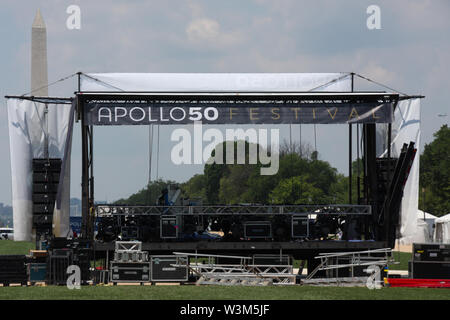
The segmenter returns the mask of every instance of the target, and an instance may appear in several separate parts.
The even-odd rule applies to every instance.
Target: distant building
[[[13,214],[12,207],[8,205],[4,205],[3,203],[0,203],[0,226],[3,227],[13,227]]]

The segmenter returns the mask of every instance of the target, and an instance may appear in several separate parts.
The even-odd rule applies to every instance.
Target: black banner
[[[209,102],[203,103],[162,103],[146,102],[90,101],[84,103],[84,109],[86,125],[139,125],[158,124],[162,125],[189,124],[199,120],[204,124],[301,124],[307,123],[312,124],[372,123],[391,123],[393,119],[393,103],[389,102],[385,103],[374,102],[358,103],[256,103],[213,103]]]
[[[338,287],[318,288],[298,285],[289,287],[289,295],[277,293],[287,291],[282,287],[269,287],[275,298],[271,300],[241,300],[243,296],[239,287],[220,287],[208,289],[192,286],[194,290],[181,290],[179,286],[170,286],[173,296],[177,297],[186,292],[205,292],[210,294],[204,298],[217,299],[214,291],[225,292],[228,296],[227,300],[150,300],[154,299],[166,299],[170,294],[169,290],[155,290],[155,286],[147,286],[139,288],[144,294],[136,294],[134,287],[129,286],[113,292],[130,292],[127,296],[120,294],[111,295],[110,290],[118,288],[98,287],[93,286],[91,291],[83,287],[79,290],[71,290],[64,288],[46,288],[45,294],[31,297],[37,300],[8,300],[0,301],[0,306],[12,310],[21,308],[21,314],[34,316],[36,307],[42,307],[53,310],[60,308],[64,310],[89,310],[89,315],[104,318],[117,317],[118,310],[149,309],[155,314],[163,314],[165,319],[259,319],[263,320],[272,319],[289,319],[305,315],[306,312],[312,312],[321,317],[334,318],[345,310],[363,309],[368,310],[382,310],[388,308],[391,314],[409,318],[419,308],[423,310],[439,309],[443,311],[448,304],[448,293],[441,292],[441,300],[424,300],[426,295],[430,289],[423,288],[415,290],[421,294],[416,297],[423,300],[404,300],[408,288],[386,288],[379,290],[371,290],[364,288],[346,288]],[[8,299],[19,299],[19,297],[6,293],[2,296]],[[34,289],[43,289],[42,288],[19,288],[23,292]],[[291,300],[274,300],[280,297]],[[130,299],[149,299],[147,300],[132,300]],[[369,301],[369,293],[373,298]],[[61,300],[47,300],[57,298]],[[437,291],[447,291],[443,289]]]

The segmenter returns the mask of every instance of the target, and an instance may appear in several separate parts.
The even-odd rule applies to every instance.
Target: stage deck
[[[291,254],[297,257],[306,257],[323,252],[356,251],[386,248],[387,242],[369,241],[344,241],[330,240],[328,241],[309,241],[287,242],[252,241],[232,242],[217,242],[209,241],[187,242],[162,242],[142,243],[142,250],[149,251],[151,255],[166,254],[170,254],[174,252],[224,254],[238,254],[242,255],[265,254],[279,254],[280,250],[284,254]],[[94,247],[97,253],[115,250],[115,242],[104,243],[100,242],[95,242]]]

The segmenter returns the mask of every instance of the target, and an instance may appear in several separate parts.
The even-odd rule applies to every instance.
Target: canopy
[[[417,210],[417,230],[414,236],[414,242],[417,243],[426,243],[433,242],[434,226],[434,222],[437,217],[428,213],[424,212],[421,210]]]
[[[87,74],[81,73],[81,91],[123,91],[134,92],[138,91],[169,92],[280,92],[310,91],[324,91],[351,92],[351,73],[345,73],[91,73]]]
[[[417,217],[418,219],[433,220],[439,218],[429,213],[425,212],[421,210],[418,210],[417,213]]]
[[[435,219],[434,241],[440,243],[450,243],[450,214],[446,215]]]

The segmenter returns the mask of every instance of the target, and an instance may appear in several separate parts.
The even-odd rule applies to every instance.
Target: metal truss
[[[190,103],[194,104],[203,103],[254,103],[262,106],[267,103],[281,103],[312,104],[316,103],[324,104],[331,103],[335,105],[351,103],[368,103],[372,102],[383,103],[396,103],[399,98],[399,94],[395,93],[375,92],[114,92],[84,92],[81,94],[77,94],[77,99],[81,100],[85,104],[106,103],[115,104],[120,103],[137,104],[150,103],[162,106],[169,103]]]
[[[367,284],[367,278],[369,277],[342,277],[338,278],[320,278],[306,279],[302,280],[302,285],[323,286],[330,286],[353,287],[365,287]]]
[[[136,241],[115,241],[115,252],[141,252],[142,250],[142,242]]]
[[[235,285],[290,285],[295,284],[296,276],[293,272],[293,265],[248,265],[246,261],[250,261],[251,257],[227,256],[209,255],[174,252],[175,256],[206,257],[208,261],[207,263],[193,263],[187,264],[177,259],[176,264],[173,264],[174,267],[187,267],[195,274],[199,277],[197,284]],[[239,264],[230,265],[228,264],[216,264],[212,262],[216,258],[222,257],[229,259],[239,260]]]
[[[369,215],[372,213],[370,205],[357,205],[345,204],[341,205],[333,204],[326,204],[324,205],[217,205],[195,206],[141,206],[119,205],[96,205],[95,209],[97,216],[102,217],[112,216],[145,215],[192,215],[196,216],[205,215],[267,215],[269,216],[282,214],[287,215],[320,215],[324,214],[329,215]]]
[[[212,285],[233,286],[266,286],[273,285],[273,283],[270,279],[246,277],[221,277],[215,275],[211,276],[202,276],[196,281],[196,285]]]

